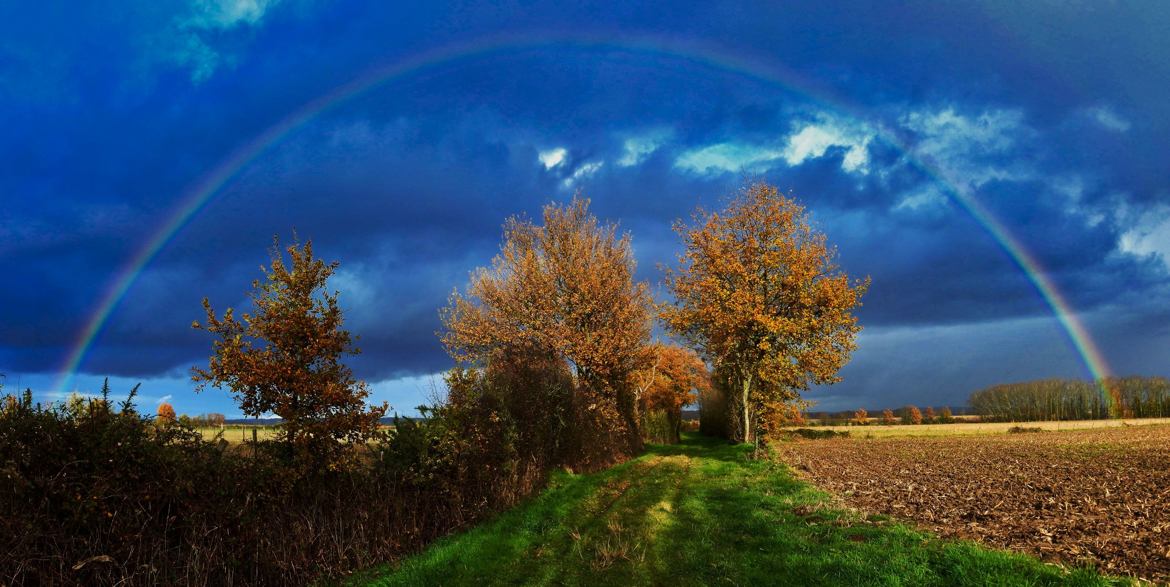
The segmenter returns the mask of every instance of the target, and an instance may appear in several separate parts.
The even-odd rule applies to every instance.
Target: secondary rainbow
[[[825,88],[773,64],[765,64],[728,53],[710,45],[653,37],[608,36],[574,33],[553,33],[538,35],[511,35],[495,36],[426,51],[369,72],[305,104],[234,151],[189,190],[167,218],[133,254],[99,300],[93,313],[88,317],[58,373],[55,390],[66,391],[108,318],[144,269],[174,237],[240,171],[276,143],[327,110],[374,87],[430,67],[492,54],[561,47],[611,50],[664,56],[774,84],[866,123],[871,123],[865,109],[840,98]],[[915,153],[912,147],[879,124],[871,125],[879,138],[903,153],[907,161],[945,187],[952,199],[988,232],[1026,276],[1052,311],[1093,379],[1101,382],[1111,374],[1107,361],[1067,299],[1022,242],[965,186],[943,167]]]

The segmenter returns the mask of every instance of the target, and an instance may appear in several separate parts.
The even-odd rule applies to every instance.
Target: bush
[[[1039,427],[1028,427],[1014,426],[1007,430],[1009,434],[1032,433],[1043,432],[1043,429]]]
[[[28,392],[0,401],[0,519],[0,584],[305,584],[397,558],[531,494],[544,481],[547,446],[523,447],[516,419],[497,393],[472,393],[427,411],[425,421],[399,420],[396,433],[383,434],[371,444],[351,446],[343,467],[310,471],[289,464],[277,443],[263,442],[234,447],[223,441],[208,441],[181,421],[163,427],[135,411],[131,398],[115,407],[105,398],[45,406],[34,404]]]
[[[717,377],[712,379],[712,385],[700,391],[699,399],[700,409],[700,432],[706,435],[720,437],[728,437],[731,429],[730,423],[732,418],[731,407],[724,389],[724,381]]]
[[[845,437],[850,437],[850,431],[821,430],[806,428],[793,429],[795,430],[786,431],[786,434],[791,437],[799,437],[809,439],[823,439]]]
[[[642,414],[643,436],[647,442],[659,444],[671,444],[679,442],[678,433],[680,426],[676,426],[675,422],[667,410],[650,410]]]

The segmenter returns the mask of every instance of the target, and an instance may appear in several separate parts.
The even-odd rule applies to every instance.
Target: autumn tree
[[[903,408],[903,413],[902,420],[904,424],[910,424],[917,425],[922,423],[923,419],[922,413],[917,406],[910,405]]]
[[[887,408],[883,410],[882,417],[882,425],[892,425],[896,423],[895,415],[892,410]]]
[[[739,420],[733,435],[744,442],[753,441],[753,425],[763,404],[797,398],[812,385],[839,382],[838,370],[848,361],[861,327],[853,313],[868,285],[868,280],[851,280],[836,264],[836,250],[829,247],[823,234],[814,230],[803,207],[768,184],[758,183],[744,187],[721,212],[696,211],[691,224],[675,223],[684,245],[678,267],[667,272],[667,284],[676,301],[661,313],[666,326],[692,344],[722,373]]]
[[[648,440],[656,442],[678,442],[682,426],[682,408],[697,401],[698,395],[709,386],[710,376],[707,367],[694,351],[675,345],[656,343],[645,348],[649,355],[647,366],[633,374],[633,382],[643,423],[643,431]],[[652,430],[648,424],[651,419],[662,420],[664,430]]]
[[[853,420],[855,424],[860,425],[864,425],[868,424],[868,413],[864,408],[860,408],[855,411]]]
[[[936,419],[936,414],[933,407],[928,406],[924,412],[924,420],[928,423],[934,423]]]
[[[166,425],[175,423],[177,419],[176,413],[173,407],[170,403],[164,402],[159,404],[157,411],[157,422]]]
[[[645,364],[651,321],[651,303],[646,284],[634,280],[635,263],[628,235],[619,235],[615,224],[602,224],[589,212],[587,199],[575,198],[566,205],[550,204],[544,208],[541,225],[514,216],[505,222],[502,248],[490,267],[475,270],[465,293],[454,292],[441,315],[444,327],[441,338],[450,355],[462,364],[484,369],[502,356],[551,356],[568,364],[574,379],[572,399],[576,457],[590,466],[641,450],[636,394],[631,384],[631,375]],[[615,443],[613,454],[605,455],[594,449]]]
[[[342,328],[343,318],[336,291],[326,291],[327,281],[339,265],[314,258],[311,240],[302,246],[294,242],[285,249],[290,259],[287,263],[277,242],[273,244],[270,266],[261,268],[265,278],[254,280],[249,296],[253,311],[238,318],[231,307],[220,318],[205,297],[206,323],[193,322],[193,328],[209,331],[215,338],[208,368],[192,368],[192,378],[200,392],[207,386],[230,389],[245,416],[256,417],[272,412],[283,419],[285,443],[300,458],[326,458],[344,442],[362,442],[374,433],[388,406],[365,406],[369,391],[366,383],[355,379],[350,369],[341,362],[342,357],[359,353],[349,332]]]

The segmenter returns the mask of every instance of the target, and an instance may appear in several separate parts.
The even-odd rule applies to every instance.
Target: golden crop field
[[[252,431],[256,430],[257,440],[269,440],[277,437],[280,433],[280,429],[275,426],[261,426],[234,424],[229,424],[224,426],[198,427],[197,431],[207,440],[212,440],[222,433],[223,439],[233,444],[252,440]]]
[[[244,442],[250,442],[253,438],[252,434],[253,428],[256,432],[256,439],[262,441],[276,439],[283,433],[278,426],[268,425],[227,424],[222,427],[215,426],[201,427],[195,429],[207,440],[215,439],[222,431],[222,438],[232,444],[238,444]],[[382,425],[381,430],[393,429],[392,426]]]

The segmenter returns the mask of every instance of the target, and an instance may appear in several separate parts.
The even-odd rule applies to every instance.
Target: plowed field
[[[1146,426],[1063,432],[1040,432],[971,437],[893,438],[838,438],[777,443],[779,456],[803,476],[858,509],[913,521],[939,535],[972,539],[1070,565],[1091,562],[1103,571],[1165,582],[1170,581],[1170,426]]]

